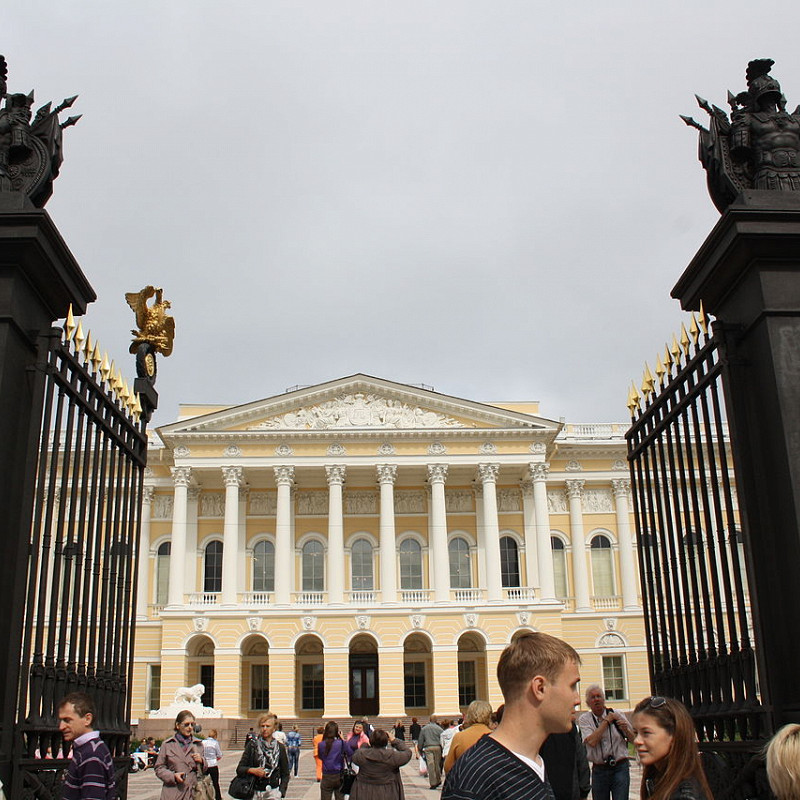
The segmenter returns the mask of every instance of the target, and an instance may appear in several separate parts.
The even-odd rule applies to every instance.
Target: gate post
[[[28,569],[28,545],[31,528],[33,497],[43,398],[42,352],[54,321],[67,315],[71,303],[76,314],[83,314],[88,303],[95,299],[95,293],[47,213],[35,208],[8,210],[8,202],[0,205],[0,475],[0,544],[3,556],[0,560],[0,584],[4,590],[4,611],[0,616],[0,640],[3,644],[0,665],[0,777],[8,788],[20,670],[20,654]]]
[[[797,646],[797,627],[800,616],[800,592],[796,591],[800,572],[800,193],[748,190],[729,206],[671,292],[686,310],[699,310],[701,300],[706,310],[716,317],[715,334],[719,336],[731,441],[736,468],[743,539],[746,552],[762,701],[772,730],[788,722],[800,722],[800,659]]]

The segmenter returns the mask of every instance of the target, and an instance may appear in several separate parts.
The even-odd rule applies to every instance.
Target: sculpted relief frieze
[[[275,429],[282,430],[316,430],[358,428],[392,428],[396,429],[443,428],[462,428],[467,427],[461,422],[444,414],[372,394],[357,393],[342,396],[321,404],[298,409],[264,421],[252,427],[251,430]]]

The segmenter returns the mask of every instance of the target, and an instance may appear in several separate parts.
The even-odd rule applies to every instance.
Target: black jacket
[[[260,766],[259,756],[257,751],[258,745],[255,740],[251,739],[246,742],[239,764],[237,764],[236,774],[241,777],[247,776],[249,768],[256,768]],[[279,782],[281,796],[285,797],[290,777],[287,750],[281,742],[277,742],[279,749],[279,763],[273,775]],[[268,778],[261,779],[257,777],[255,787],[257,791],[264,791],[269,783]]]
[[[561,734],[550,734],[539,751],[545,765],[546,778],[553,790],[556,800],[579,800],[587,797],[591,789],[589,766],[585,747],[578,727],[574,724],[572,731]]]

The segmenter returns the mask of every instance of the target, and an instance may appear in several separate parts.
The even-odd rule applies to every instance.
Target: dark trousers
[[[219,782],[219,768],[216,766],[212,766],[207,768],[207,773],[211,778],[214,787],[216,798],[216,800],[222,800]]]
[[[628,800],[630,784],[629,762],[625,760],[617,763],[615,767],[609,768],[604,765],[593,765],[591,779],[593,800]]]
[[[295,747],[291,747],[287,749],[288,755],[289,771],[296,777],[298,774],[299,765],[300,749]]]
[[[343,800],[344,796],[339,789],[341,782],[341,773],[335,773],[329,774],[324,772],[320,784],[320,796],[321,800],[331,800],[332,794],[336,800]]]

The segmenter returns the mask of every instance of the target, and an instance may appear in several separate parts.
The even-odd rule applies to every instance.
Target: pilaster
[[[327,648],[324,653],[324,717],[349,717],[349,650],[345,648]]]
[[[583,518],[582,499],[583,489],[585,484],[585,480],[566,480],[566,490],[568,498],[573,564],[573,574],[576,612],[592,611],[589,593],[589,584]]]
[[[404,699],[405,695],[404,680],[404,657],[403,646],[397,647],[382,647],[378,649],[379,695],[379,715],[383,717],[405,717]]]

